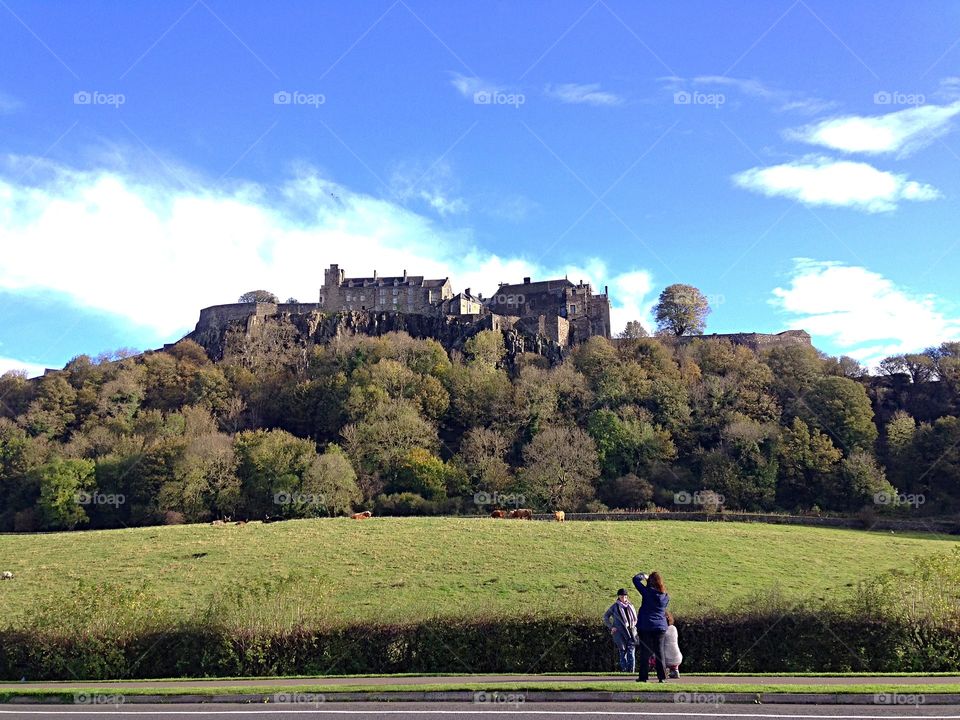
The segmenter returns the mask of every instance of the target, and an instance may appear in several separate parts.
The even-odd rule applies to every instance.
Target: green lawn
[[[13,570],[16,579],[0,582],[2,617],[17,625],[36,608],[53,605],[75,593],[78,583],[140,589],[140,594],[123,599],[126,611],[188,617],[209,608],[214,595],[235,599],[219,606],[225,611],[269,619],[299,616],[345,622],[372,618],[413,620],[432,615],[601,613],[620,586],[630,587],[630,579],[636,571],[661,570],[672,597],[671,607],[679,614],[723,607],[751,593],[778,588],[785,596],[817,598],[850,591],[858,581],[894,568],[909,569],[915,559],[952,550],[956,541],[948,536],[886,533],[747,523],[706,523],[671,521],[571,522],[564,523],[444,518],[376,518],[361,522],[345,519],[309,520],[221,527],[201,525],[0,537],[0,570]]]

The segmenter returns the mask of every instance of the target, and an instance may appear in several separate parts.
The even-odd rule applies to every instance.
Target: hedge
[[[0,630],[0,680],[53,680],[268,675],[302,674],[606,672],[616,670],[616,654],[608,634],[597,618],[535,618],[440,620],[398,625],[327,628],[296,627],[285,631],[257,632],[210,626],[189,625],[112,637],[94,634],[14,629]],[[897,619],[860,618],[821,608],[814,610],[763,611],[677,620],[686,672],[960,671],[960,628],[928,625]]]

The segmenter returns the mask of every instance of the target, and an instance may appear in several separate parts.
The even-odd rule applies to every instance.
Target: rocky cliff
[[[562,359],[566,349],[546,336],[533,332],[516,317],[490,315],[479,318],[364,311],[325,313],[317,310],[315,305],[257,304],[216,306],[204,309],[195,330],[185,337],[203,346],[212,360],[243,360],[253,353],[306,351],[313,345],[328,343],[338,338],[354,335],[378,336],[392,332],[405,332],[416,339],[436,339],[446,350],[461,350],[468,339],[484,329],[503,332],[509,363],[524,351],[539,354],[554,363]]]

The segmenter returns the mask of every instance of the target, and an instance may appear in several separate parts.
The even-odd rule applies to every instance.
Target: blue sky
[[[202,306],[230,301],[252,287],[312,301],[328,264],[336,261],[351,275],[412,272],[451,277],[455,287],[489,294],[500,280],[566,275],[611,288],[615,326],[635,317],[650,325],[650,307],[664,286],[679,281],[699,286],[713,303],[707,332],[809,330],[820,349],[868,361],[960,337],[960,233],[956,223],[960,183],[960,4],[943,1],[916,4],[806,0],[761,3],[511,2],[228,2],[224,0],[58,3],[1,0],[0,128],[0,368],[59,366],[75,355],[129,347],[145,349],[175,340],[191,329]]]

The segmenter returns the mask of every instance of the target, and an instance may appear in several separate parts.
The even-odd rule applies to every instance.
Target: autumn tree
[[[672,284],[662,291],[654,308],[654,314],[659,332],[676,336],[703,334],[707,316],[711,310],[706,296],[698,289],[692,286],[683,284]]]
[[[599,466],[594,441],[580,428],[550,427],[537,434],[523,449],[524,468],[523,477],[525,484],[540,501],[541,508],[578,510],[595,495],[593,484],[599,475]]]

